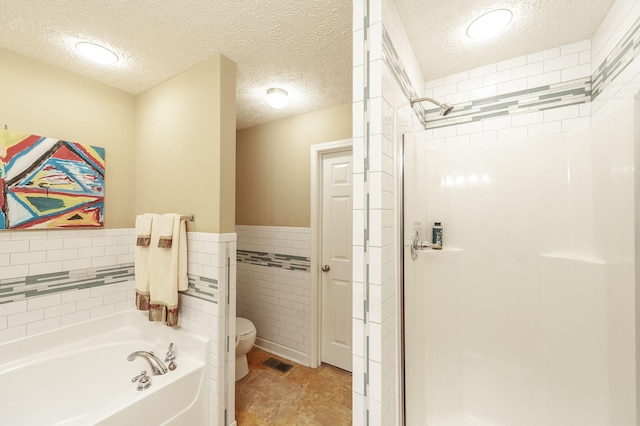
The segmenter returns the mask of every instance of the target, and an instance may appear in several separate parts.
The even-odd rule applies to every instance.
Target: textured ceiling
[[[0,0],[0,47],[10,50],[93,79],[135,94],[143,92],[199,63],[216,53],[222,53],[237,63],[237,127],[241,128],[349,102],[351,98],[352,2],[344,0],[66,0]],[[591,37],[613,0],[395,0],[402,19],[426,80]],[[467,24],[483,12],[498,7],[508,7],[514,11],[515,17],[505,35],[494,40],[472,43],[465,35]],[[82,62],[69,47],[73,45],[67,37],[99,42],[111,47],[124,59],[119,66],[99,67]],[[264,92],[271,86],[283,87],[290,92],[290,105],[281,111],[272,109],[264,103]]]
[[[566,44],[591,38],[612,4],[614,0],[449,0],[445,1],[429,0],[394,0],[426,81],[485,65]],[[493,39],[482,41],[474,41],[466,36],[466,29],[471,22],[483,13],[500,8],[510,9],[514,16],[506,31]]]
[[[318,0],[196,0],[184,1],[162,0],[133,1],[129,0],[0,0],[0,47],[88,77],[134,94],[143,92],[199,63],[217,53],[221,53],[237,63],[237,127],[241,128],[351,101],[351,65],[352,3],[348,1]],[[71,51],[67,40],[69,36],[98,42],[111,47],[125,59],[121,66],[99,67],[83,62]],[[285,88],[290,94],[290,105],[282,110],[273,110],[263,102],[266,89],[273,86]]]

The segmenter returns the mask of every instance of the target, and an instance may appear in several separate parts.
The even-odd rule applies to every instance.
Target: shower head
[[[440,115],[445,116],[452,112],[454,108],[452,104],[446,103],[441,103],[429,97],[423,97],[421,98],[411,99],[410,102],[412,109],[416,103],[427,101],[432,103],[440,107]]]
[[[452,112],[454,108],[453,105],[446,103],[444,103],[440,105],[441,110],[440,112],[441,116],[445,116]]]

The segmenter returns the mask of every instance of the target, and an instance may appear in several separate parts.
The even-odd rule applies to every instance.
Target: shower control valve
[[[418,250],[425,250],[434,246],[432,243],[425,240],[420,240],[418,231],[413,231],[411,237],[411,256],[414,261],[418,258]]]

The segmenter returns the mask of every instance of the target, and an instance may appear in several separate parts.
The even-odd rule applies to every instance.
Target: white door
[[[322,322],[321,361],[348,371],[352,371],[352,204],[352,154],[350,150],[322,155],[322,246],[320,264],[321,268],[322,304]]]

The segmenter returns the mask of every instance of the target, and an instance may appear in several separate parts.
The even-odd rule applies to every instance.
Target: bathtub
[[[208,340],[146,320],[148,314],[136,311],[127,311],[17,340],[0,345],[0,424],[5,425],[185,425],[206,425],[208,421]],[[126,356],[137,350],[153,351],[163,361],[170,342],[175,344],[177,369],[155,377],[146,359],[138,358],[129,363]],[[147,370],[153,384],[144,391],[137,391],[137,384],[131,380],[143,370]]]

